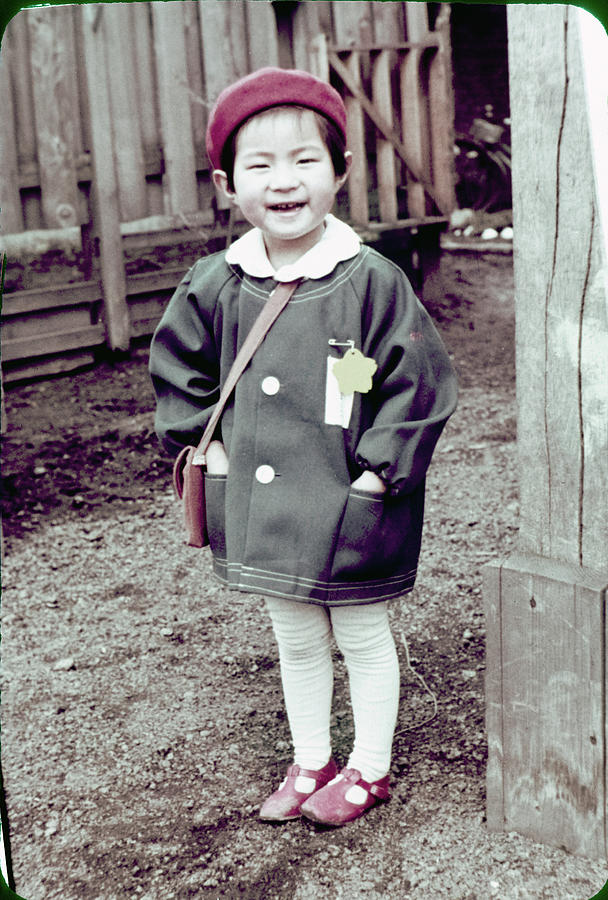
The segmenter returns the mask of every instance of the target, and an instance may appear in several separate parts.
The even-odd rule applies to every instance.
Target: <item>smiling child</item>
[[[264,597],[278,644],[283,689],[295,756],[280,787],[263,804],[259,814],[265,821],[286,821],[304,815],[323,824],[342,825],[389,797],[390,757],[399,699],[399,669],[386,601],[407,594],[414,586],[422,532],[425,476],[437,440],[456,403],[456,381],[450,361],[431,320],[415,296],[402,270],[362,243],[354,231],[331,214],[336,195],[348,177],[352,157],[346,148],[346,114],[341,98],[331,86],[303,71],[263,68],[223,91],[210,115],[206,140],[215,183],[254,227],[226,250],[199,260],[179,285],[155,333],[149,363],[157,400],[156,428],[163,445],[175,457],[185,445],[197,445],[240,346],[277,282],[301,282],[240,379],[207,452],[206,503],[214,572],[230,590]],[[348,671],[355,728],[354,748],[341,772],[333,760],[330,743],[330,717],[333,686],[332,635],[344,657]]]

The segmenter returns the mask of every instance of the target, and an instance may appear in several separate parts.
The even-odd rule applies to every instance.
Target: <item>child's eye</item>
[[[314,163],[318,161],[316,158],[312,157],[306,157],[298,160],[299,165],[300,164],[309,164]]]

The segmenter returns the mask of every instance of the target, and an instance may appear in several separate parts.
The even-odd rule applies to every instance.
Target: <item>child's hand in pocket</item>
[[[383,481],[374,473],[368,470],[366,470],[352,483],[351,488],[366,492],[383,494],[387,489]]]
[[[224,475],[228,474],[229,462],[223,443],[216,440],[210,443],[206,453],[206,467],[208,474],[215,475]]]

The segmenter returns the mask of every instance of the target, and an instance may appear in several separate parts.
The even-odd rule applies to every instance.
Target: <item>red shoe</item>
[[[358,818],[371,807],[390,798],[389,786],[389,774],[375,782],[371,783],[364,781],[359,771],[351,768],[345,768],[340,772],[339,776],[306,800],[301,806],[301,813],[311,820],[324,824],[339,826]],[[355,803],[346,799],[347,792],[355,785],[362,787],[367,792],[367,796],[363,802]]]
[[[305,769],[295,764],[288,768],[285,779],[279,788],[265,800],[259,812],[259,817],[264,821],[272,821],[279,822],[292,820],[301,816],[301,806],[304,801],[310,798],[313,793],[325,785],[337,775],[337,766],[331,758],[326,766],[319,770]],[[295,784],[297,776],[305,776],[315,780],[316,785],[312,792],[300,792],[295,789]]]

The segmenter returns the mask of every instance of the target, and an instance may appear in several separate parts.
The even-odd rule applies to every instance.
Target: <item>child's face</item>
[[[235,192],[229,192],[224,173],[215,172],[216,181],[239,207],[247,220],[262,230],[271,262],[288,257],[293,260],[314,245],[322,235],[325,217],[333,205],[336,193],[346,180],[351,156],[347,153],[347,171],[341,178],[335,175],[330,154],[322,138],[313,113],[309,111],[279,109],[260,114],[245,123],[237,135],[233,180]]]

